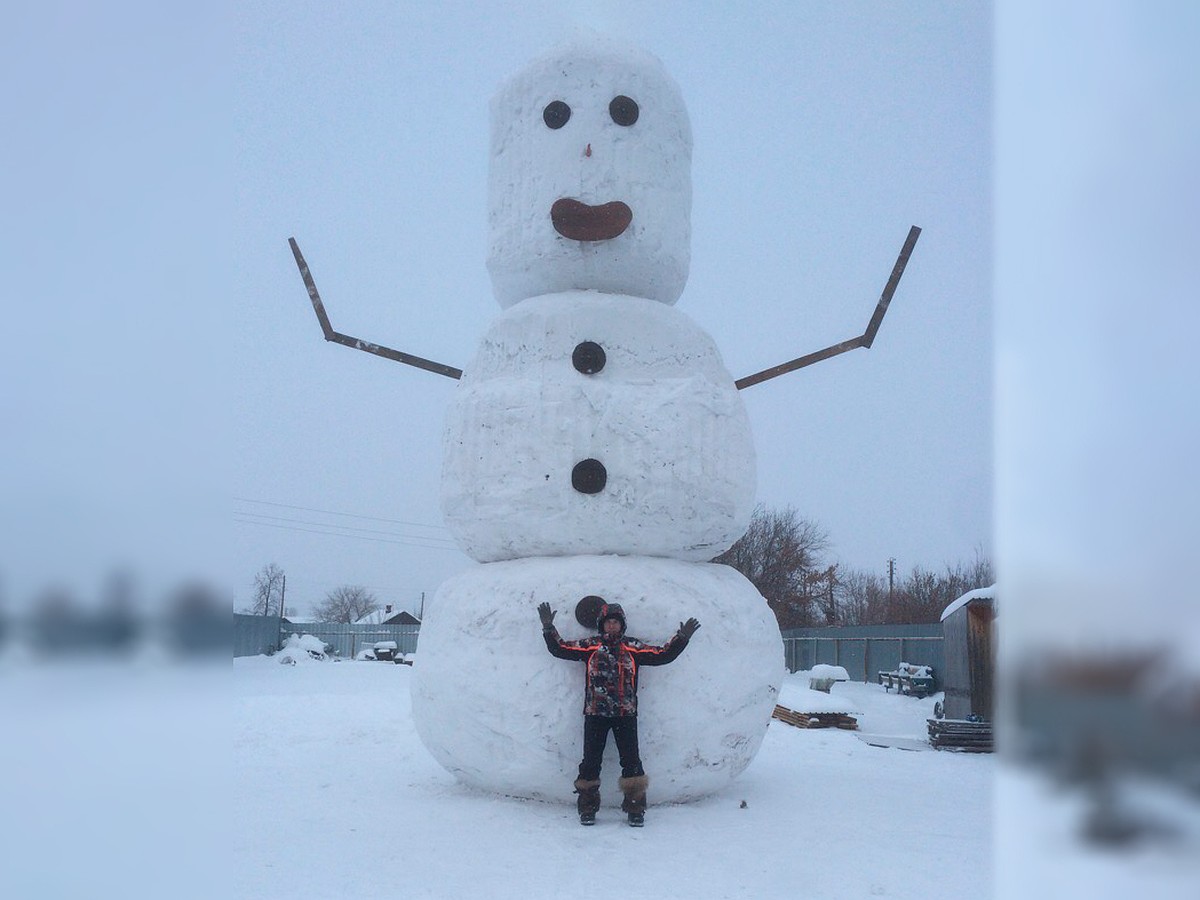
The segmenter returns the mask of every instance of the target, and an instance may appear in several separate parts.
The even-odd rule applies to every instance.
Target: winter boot
[[[581,825],[594,825],[596,820],[596,813],[600,806],[600,780],[587,780],[578,777],[574,783],[575,791],[578,795],[577,802],[577,807]]]
[[[644,824],[644,816],[646,805],[646,792],[648,785],[648,778],[644,775],[619,778],[618,786],[624,795],[622,810],[627,813],[629,826],[641,828]]]

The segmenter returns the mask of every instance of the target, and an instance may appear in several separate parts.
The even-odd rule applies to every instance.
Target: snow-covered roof
[[[966,593],[957,599],[945,608],[940,617],[942,621],[962,607],[974,600],[981,599],[988,599],[992,600],[994,606],[996,595],[996,584],[994,583],[987,587],[975,589]]]
[[[355,624],[372,625],[377,625],[385,623],[388,620],[402,613],[406,613],[416,619],[420,620],[416,613],[402,606],[392,604],[390,611],[385,611],[386,607],[378,609],[365,615],[356,621]]]

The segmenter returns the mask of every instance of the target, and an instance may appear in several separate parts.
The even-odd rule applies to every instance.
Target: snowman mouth
[[[593,242],[612,239],[623,233],[632,221],[632,212],[628,205],[620,201],[614,201],[596,206],[589,205],[575,199],[563,198],[554,202],[551,209],[551,217],[555,230],[561,235],[571,240]]]

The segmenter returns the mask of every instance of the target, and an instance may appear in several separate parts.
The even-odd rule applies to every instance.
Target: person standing
[[[618,784],[624,796],[622,807],[631,826],[639,827],[644,824],[648,780],[643,768],[638,747],[637,692],[638,671],[641,666],[665,665],[678,658],[700,625],[694,617],[680,624],[678,632],[662,646],[651,645],[626,635],[626,620],[622,607],[615,603],[601,605],[598,615],[596,636],[576,641],[564,641],[553,623],[555,612],[546,601],[538,609],[548,651],[557,658],[585,662],[584,753],[574,785],[581,825],[593,825],[600,805],[600,769],[609,731],[613,732],[622,771]]]

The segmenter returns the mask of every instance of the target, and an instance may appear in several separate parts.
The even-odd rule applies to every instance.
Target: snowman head
[[[645,52],[593,35],[580,37],[529,65],[503,85],[491,102],[491,158],[489,184],[489,268],[498,302],[506,308],[526,298],[570,290],[587,290],[635,296],[673,304],[680,296],[687,278],[690,254],[691,130],[679,89],[658,60]]]

